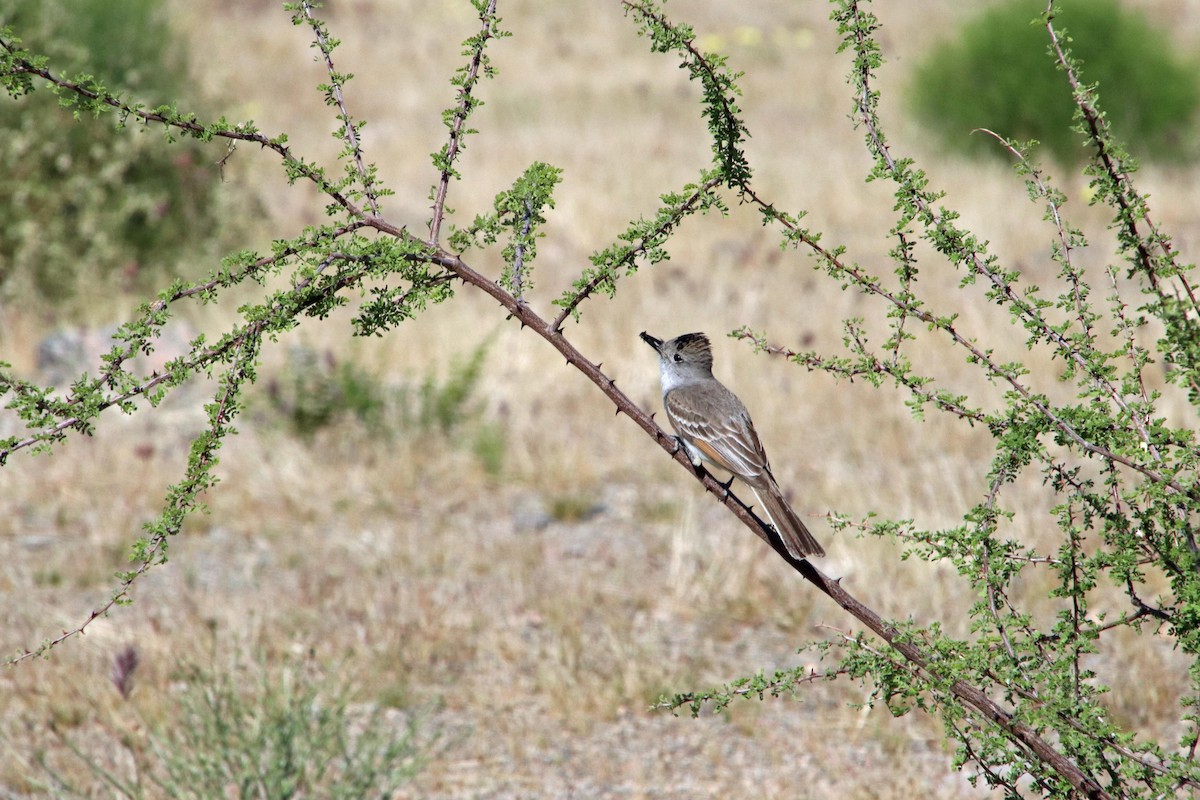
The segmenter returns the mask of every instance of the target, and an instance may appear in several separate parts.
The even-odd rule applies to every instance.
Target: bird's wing
[[[682,386],[668,392],[664,399],[664,405],[678,435],[697,449],[711,463],[752,484],[760,483],[770,471],[765,452],[744,405],[727,389],[718,383],[711,385]]]

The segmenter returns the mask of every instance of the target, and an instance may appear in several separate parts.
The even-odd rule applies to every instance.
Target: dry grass
[[[855,710],[866,690],[843,681],[805,686],[799,700],[738,705],[724,716],[681,720],[645,710],[664,691],[707,686],[761,669],[807,662],[795,648],[851,623],[734,523],[538,339],[506,323],[491,303],[468,291],[382,340],[349,341],[345,315],[305,327],[292,338],[359,364],[386,385],[414,384],[490,339],[482,417],[505,429],[504,473],[490,475],[465,442],[423,431],[381,437],[347,421],[301,441],[271,414],[261,395],[224,454],[210,510],[172,543],[171,561],[138,584],[135,604],[98,622],[50,658],[0,673],[1,783],[13,797],[30,792],[30,753],[45,744],[67,774],[82,774],[48,731],[51,723],[102,752],[114,737],[170,715],[178,661],[208,652],[300,655],[357,681],[363,701],[426,708],[448,735],[410,796],[837,797],[961,797],[971,791],[942,750],[936,720]],[[941,420],[914,423],[897,395],[834,382],[749,353],[719,334],[747,323],[788,346],[839,347],[841,318],[870,313],[864,300],[816,277],[802,254],[781,254],[753,216],[737,208],[729,218],[691,224],[672,249],[673,260],[627,281],[615,301],[593,300],[569,335],[645,407],[658,408],[657,368],[636,332],[716,334],[717,370],[752,407],[777,469],[831,553],[824,565],[884,615],[961,625],[969,599],[946,571],[900,559],[888,543],[832,537],[818,519],[828,511],[913,518],[923,526],[952,525],[982,491],[987,439]],[[531,299],[543,307],[631,217],[653,211],[656,195],[694,179],[708,151],[690,87],[669,59],[649,55],[613,2],[502,3],[502,16],[516,36],[494,48],[500,80],[490,83],[451,203],[467,219],[536,158],[567,168]],[[78,440],[51,458],[19,458],[0,474],[0,585],[6,597],[5,641],[10,652],[77,624],[106,594],[132,540],[186,460],[187,433],[201,423],[195,411],[110,420],[94,440]],[[747,71],[745,103],[762,192],[785,207],[810,209],[810,224],[884,272],[891,202],[883,186],[861,183],[868,161],[845,118],[849,104],[824,4],[704,2],[675,8]],[[473,29],[467,3],[347,0],[330,9],[354,112],[369,119],[365,145],[394,189],[387,213],[417,229],[426,218],[426,198],[459,43]],[[328,160],[336,150],[307,39],[273,3],[179,2],[173,10],[200,53],[195,92],[240,98],[227,112],[290,134],[297,151]],[[1055,283],[1046,255],[1049,232],[1007,169],[937,157],[906,124],[897,98],[885,104],[897,148],[913,153],[992,249],[1044,287]],[[1185,682],[1167,642],[1141,638],[1097,670],[1117,685],[1112,707],[1132,726],[1157,737]],[[265,237],[320,221],[320,205],[306,187],[288,188],[271,160],[245,150],[231,162],[231,191],[257,186],[270,213]],[[878,3],[891,63],[883,90],[900,88],[906,67],[963,6],[946,2]],[[1161,221],[1186,250],[1199,234],[1195,171],[1143,174]],[[1013,537],[1041,542],[1050,526],[1038,477],[1028,478]],[[124,703],[107,680],[111,656],[130,641],[143,653],[136,692]],[[30,366],[37,322],[6,309],[3,360]],[[1197,23],[1182,2],[1153,6],[1181,39],[1195,41]],[[1004,315],[980,298],[962,314],[963,330],[994,331]],[[931,260],[925,279],[944,284],[946,308],[961,306],[949,267]],[[943,379],[974,387],[967,367],[929,352]],[[1102,216],[1076,200],[1076,220],[1102,231]],[[1094,268],[1108,258],[1101,232],[1087,262]],[[498,265],[491,253],[471,258],[485,271]],[[195,322],[218,327],[232,310]],[[1038,380],[1054,385],[1050,363]]]

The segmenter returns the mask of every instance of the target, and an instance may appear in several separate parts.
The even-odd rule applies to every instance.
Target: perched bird
[[[740,399],[712,375],[713,357],[709,340],[703,333],[687,333],[665,342],[643,331],[639,336],[659,354],[664,407],[669,420],[695,467],[705,462],[731,473],[751,488],[789,553],[796,559],[826,554],[786,501],[771,471],[766,454],[747,409]]]

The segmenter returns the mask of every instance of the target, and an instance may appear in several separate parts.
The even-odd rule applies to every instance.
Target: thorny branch
[[[1131,242],[1137,242],[1136,248],[1141,269],[1161,297],[1166,297],[1159,286],[1153,257],[1136,228],[1136,220],[1142,219],[1151,233],[1150,239],[1159,247],[1165,257],[1173,263],[1175,255],[1166,236],[1162,235],[1131,187],[1132,181],[1127,173],[1121,169],[1109,146],[1108,123],[1090,99],[1090,93],[1082,83],[1063,49],[1060,37],[1054,26],[1053,2],[1046,7],[1046,26],[1057,61],[1067,76],[1076,104],[1087,123],[1090,138],[1097,150],[1097,156],[1107,173],[1116,180],[1118,191],[1114,198],[1121,213],[1120,218],[1126,227]],[[1185,276],[1180,272],[1177,276],[1194,309],[1200,306]]]
[[[520,302],[496,282],[476,271],[457,256],[441,251],[430,255],[431,261],[454,273],[465,282],[485,292],[503,307],[512,318],[541,337],[596,386],[614,403],[618,414],[625,414],[658,443],[661,448],[692,475],[736,517],[775,550],[794,570],[893,647],[915,668],[936,678],[937,668],[928,654],[842,587],[840,582],[825,575],[808,561],[793,559],[783,546],[725,486],[706,472],[695,470],[685,452],[677,446],[677,438],[663,430],[652,417],[630,400],[596,364],[587,359],[564,335],[562,330],[540,317],[529,304]],[[1016,718],[978,688],[960,679],[949,683],[947,690],[1044,762],[1087,797],[1105,800],[1111,798],[1094,779],[1087,775],[1029,726]],[[368,221],[382,233],[402,237],[407,235],[403,229],[379,218]]]
[[[302,251],[303,244],[283,249],[271,256],[257,259],[232,276],[222,276],[177,290],[167,297],[150,304],[146,322],[175,302],[207,293],[220,286],[255,276],[282,260]],[[66,416],[57,423],[16,442],[7,448],[0,449],[0,464],[4,463],[12,453],[55,437],[83,421],[80,416]],[[119,394],[111,395],[100,402],[95,410],[103,411],[149,393],[172,378],[170,371],[154,374],[137,386]],[[242,342],[247,332],[231,337],[221,345],[191,353],[183,364],[189,373],[200,367],[213,363]],[[137,344],[131,341],[121,353],[100,370],[99,381],[111,385],[124,362],[137,354]],[[356,221],[335,229],[321,238],[325,240],[332,240],[367,226],[365,221]],[[0,375],[0,386],[21,394],[28,391],[27,385],[16,382],[8,382]],[[293,290],[300,291],[311,282],[306,279],[297,283]],[[69,396],[62,406],[68,409],[77,402]]]
[[[434,202],[428,244],[438,247],[449,184],[455,173],[453,165],[459,154],[464,133],[463,127],[475,102],[472,92],[479,79],[479,73],[484,57],[484,48],[488,39],[492,38],[496,12],[496,0],[489,0],[485,10],[480,13],[482,28],[459,92],[459,103],[453,114],[449,142],[445,153]]]
[[[853,279],[855,284],[864,291],[881,297],[906,313],[950,336],[954,343],[968,351],[974,360],[985,366],[992,377],[1005,381],[1031,406],[1053,423],[1064,435],[1085,451],[1121,464],[1143,475],[1153,481],[1185,494],[1183,487],[1175,480],[1156,470],[1087,440],[1075,428],[1035,395],[1008,370],[1001,367],[988,352],[977,346],[973,340],[960,333],[951,322],[939,318],[930,312],[901,298],[871,277],[855,264],[846,263],[783,217],[776,217],[824,262]],[[748,189],[746,199],[774,213],[774,208]]]
[[[990,266],[974,248],[961,248],[960,255],[965,256],[973,272],[987,279],[1012,307],[1019,310],[1030,325],[1034,326],[1042,337],[1053,344],[1064,356],[1074,362],[1083,373],[1089,375],[1094,385],[1107,396],[1136,423],[1139,433],[1148,446],[1147,422],[1143,415],[1131,406],[1119,388],[1106,379],[1091,366],[1091,340],[1084,346],[1074,342],[1048,322],[1035,307],[1017,293],[1007,279]],[[897,182],[902,182],[904,173],[877,128],[873,117],[874,95],[871,89],[871,68],[865,59],[860,59],[858,79],[861,91],[855,103],[859,122],[866,130],[874,151]],[[1143,467],[1085,440],[1070,424],[1054,415],[1042,404],[1030,396],[1028,392],[1014,377],[994,368],[989,358],[986,362],[993,374],[1006,380],[1041,412],[1047,414],[1061,431],[1083,448],[1107,459],[1115,460],[1182,494],[1184,489],[1176,482],[1167,479],[1157,471]],[[906,195],[923,217],[938,230],[943,229],[943,217],[931,207],[921,193],[913,191]],[[868,31],[861,18],[857,3],[850,7],[859,24],[855,28],[860,47],[864,47]],[[967,345],[949,326],[939,326],[954,337],[958,344]],[[1162,463],[1160,456],[1154,458],[1157,463]]]
[[[526,249],[524,243],[528,239],[532,225],[533,209],[532,199],[526,198],[523,208],[521,232],[517,239],[513,260],[512,273],[512,280],[513,294],[519,301],[523,301],[524,287],[525,253]]]
[[[1084,773],[1072,762],[1047,743],[1034,731],[1005,713],[983,693],[959,679],[950,687],[950,691],[972,711],[988,722],[998,725],[1008,733],[1012,741],[1034,756],[1043,760],[1085,797],[1095,800],[1114,800],[1094,779]],[[855,642],[866,651],[877,657],[889,660],[895,668],[911,672],[927,680],[936,679],[936,671],[929,669],[929,665],[913,658],[894,642],[889,640],[891,645],[905,656],[907,663],[898,662],[876,648],[856,640],[848,633],[824,626],[833,630],[847,642]],[[910,649],[918,649],[908,640],[902,643]],[[1032,774],[1034,781],[1041,782],[1045,779]],[[987,760],[979,760],[978,764],[987,765]],[[976,700],[985,701],[982,708]],[[997,712],[1003,715],[998,718],[992,715]],[[974,692],[979,692],[979,698],[973,697]]]
[[[127,601],[134,582],[157,562],[161,553],[165,550],[167,538],[177,531],[165,530],[154,534],[150,539],[148,546],[142,553],[137,567],[124,576],[115,593],[104,603],[92,611],[81,624],[44,643],[38,648],[26,651],[12,658],[7,664],[15,664],[41,654],[72,637],[84,634],[88,626],[95,620],[106,615],[116,606]],[[237,346],[239,352],[234,354],[224,386],[217,399],[208,430],[214,434],[232,420],[232,410],[245,377],[245,362],[252,360],[258,348],[258,339],[266,322],[262,321],[249,327],[245,336],[239,338]],[[215,454],[211,448],[199,454],[194,464],[189,464],[189,474],[194,476],[201,474],[211,466]]]
[[[672,215],[625,253],[620,264],[614,265],[614,269],[631,264],[648,250],[652,241],[671,232],[701,199],[723,182],[720,178],[710,178],[698,186],[686,200],[677,207]],[[587,284],[577,292],[554,319],[552,325],[555,330],[560,329],[563,324],[581,304],[606,281],[610,279],[609,273],[599,271]]]
[[[329,92],[332,99],[337,103],[343,128],[343,136],[349,149],[352,153],[356,169],[362,182],[363,190],[372,213],[379,215],[378,199],[373,179],[364,162],[358,131],[348,110],[343,96],[342,87],[345,78],[337,73],[332,60],[332,52],[333,46],[322,24],[313,17],[311,1],[303,0],[303,12],[309,23],[324,61],[330,79]]]
[[[313,182],[322,193],[326,194],[353,217],[362,217],[361,210],[326,179],[321,170],[294,156],[281,137],[271,138],[256,131],[239,127],[211,129],[183,115],[162,113],[126,103],[118,97],[106,92],[100,93],[82,84],[55,76],[47,70],[36,67],[26,59],[17,59],[13,62],[17,72],[36,76],[61,89],[91,101],[100,103],[119,111],[124,118],[133,117],[145,123],[158,123],[198,138],[214,137],[238,141],[253,142],[278,154],[297,175]],[[0,39],[0,47],[12,53],[14,49],[9,42]]]

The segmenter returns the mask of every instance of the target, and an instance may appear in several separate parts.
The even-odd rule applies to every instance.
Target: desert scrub
[[[419,771],[423,762],[419,738],[431,744],[437,736],[423,736],[418,715],[355,702],[348,680],[336,674],[319,674],[312,665],[259,657],[247,664],[181,663],[162,703],[175,710],[159,721],[141,719],[134,707],[126,708],[139,723],[126,730],[108,730],[105,761],[96,756],[94,739],[90,748],[75,741],[76,734],[55,730],[75,763],[51,762],[42,754],[36,759],[42,775],[31,778],[59,797],[91,797],[103,789],[118,798],[209,798],[230,796],[280,799],[305,797],[340,798],[389,797]],[[137,659],[128,648],[114,661],[113,682],[127,702]],[[111,756],[115,750],[123,756],[115,765]]]
[[[214,256],[221,237],[236,234],[249,202],[223,209],[233,193],[219,193],[222,177],[216,166],[225,150],[193,141],[164,148],[156,131],[122,131],[127,121],[78,113],[74,124],[65,125],[58,99],[43,91],[0,105],[0,205],[6,210],[0,219],[0,292],[9,297],[34,297],[58,307],[77,297],[125,291],[146,291],[164,282],[182,260]],[[18,0],[0,11],[0,25],[16,24],[77,83],[90,87],[117,86],[141,102],[160,103],[183,94],[188,85],[187,50],[170,31],[160,0],[140,0],[104,5],[79,0],[51,3]]]
[[[1009,0],[984,11],[963,26],[954,39],[935,48],[916,69],[912,79],[910,102],[918,118],[939,135],[945,146],[964,152],[1006,154],[990,138],[969,135],[976,128],[986,128],[1016,140],[1037,139],[1061,162],[1077,162],[1084,157],[1083,141],[1074,129],[1070,88],[1048,53],[1045,32],[1030,21],[1045,10],[1045,3],[1028,0]],[[1182,57],[1166,32],[1153,28],[1137,10],[1122,8],[1113,0],[1064,0],[1058,19],[1071,30],[1073,51],[1086,67],[1087,80],[1100,85],[1107,113],[1118,135],[1136,144],[1136,156],[1161,160],[1179,160],[1195,154],[1194,119],[1200,92],[1194,60]]]
[[[489,348],[486,341],[469,352],[452,358],[444,371],[431,368],[418,380],[396,385],[389,384],[355,362],[302,344],[289,347],[285,366],[265,382],[265,405],[272,417],[281,420],[290,432],[310,442],[319,432],[349,421],[371,435],[440,437],[472,449],[486,473],[495,477],[502,472],[507,446],[505,427],[487,416],[479,389]]]

